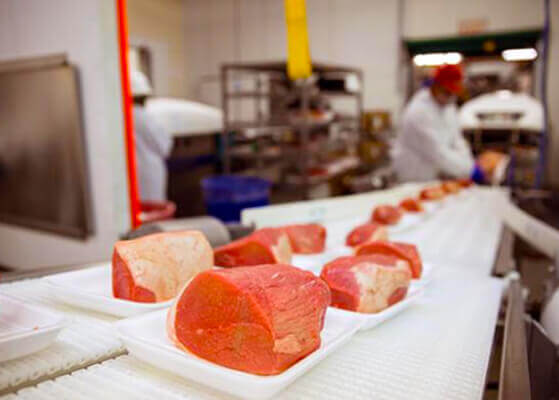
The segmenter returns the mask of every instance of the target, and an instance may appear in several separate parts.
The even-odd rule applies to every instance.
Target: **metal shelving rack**
[[[285,61],[280,62],[246,63],[230,63],[221,65],[221,84],[223,117],[222,156],[224,173],[239,172],[232,169],[232,160],[235,156],[233,150],[238,142],[255,144],[257,148],[266,147],[267,138],[278,137],[290,130],[297,136],[300,143],[296,164],[300,172],[303,197],[308,198],[308,191],[315,183],[327,181],[330,177],[326,176],[322,179],[311,179],[309,175],[309,164],[313,155],[309,145],[313,129],[328,128],[333,122],[343,124],[358,136],[360,135],[361,116],[363,107],[363,72],[358,68],[320,63],[313,63],[313,76],[306,80],[292,82],[288,80]],[[317,98],[341,97],[355,99],[355,114],[347,115],[338,115],[333,121],[312,119],[311,114],[311,99],[314,95]],[[357,80],[357,91],[348,91],[340,87],[321,91],[317,82],[334,77],[340,82],[349,75],[353,75]],[[234,117],[242,107],[234,103],[245,102],[244,112],[248,111],[245,103],[252,102],[251,118],[240,120]],[[295,120],[289,117],[286,104],[295,100],[299,102],[298,111],[302,117]],[[267,157],[261,149],[252,157],[256,170],[262,170]],[[273,159],[285,165],[290,161],[280,140],[280,153]],[[250,88],[242,88],[239,82],[249,84]]]

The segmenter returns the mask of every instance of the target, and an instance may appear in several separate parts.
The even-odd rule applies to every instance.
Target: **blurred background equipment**
[[[84,239],[93,232],[85,146],[77,68],[68,63],[64,54],[0,63],[0,186],[0,221],[71,237]]]
[[[461,122],[463,131],[476,156],[487,150],[498,150],[511,156],[507,175],[507,184],[513,187],[541,187],[546,171],[542,166],[547,156],[548,132],[545,105],[539,98],[544,98],[545,92],[539,88],[546,85],[545,56],[548,45],[548,26],[544,24],[543,29],[536,29],[496,33],[486,32],[485,23],[477,20],[466,26],[476,28],[465,35],[444,37],[422,40],[407,40],[406,45],[410,60],[408,93],[421,86],[429,83],[431,70],[441,64],[463,64],[465,73],[465,90],[458,100],[461,107]]]
[[[485,150],[497,150],[508,154],[510,158],[510,165],[507,182],[511,187],[535,187],[540,147],[544,129],[543,108],[541,102],[526,93],[514,93],[508,90],[500,90],[496,92],[480,95],[465,103],[460,110],[460,120],[463,131],[471,143],[474,154],[479,155]]]
[[[292,82],[286,74],[286,62],[224,64],[221,68],[221,82],[224,124],[221,144],[223,148],[223,168],[225,172],[262,177],[273,182],[272,202],[281,202],[335,195],[343,192],[338,183],[344,175],[359,167],[358,146],[361,139],[362,90],[363,84],[362,72],[356,68],[318,63],[312,63],[312,77]],[[337,100],[343,100],[340,109],[336,109]]]
[[[270,184],[267,180],[256,177],[225,175],[204,178],[202,184],[207,213],[225,222],[240,222],[241,211],[246,208],[261,207],[269,204],[270,192]]]

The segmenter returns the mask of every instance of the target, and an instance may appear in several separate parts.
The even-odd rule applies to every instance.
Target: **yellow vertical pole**
[[[312,73],[307,26],[305,0],[285,0],[285,9],[287,33],[288,54],[287,61],[287,68],[288,76],[293,80],[304,78],[308,78]]]

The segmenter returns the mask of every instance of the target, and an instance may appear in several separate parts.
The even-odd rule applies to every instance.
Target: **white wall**
[[[485,19],[487,23],[487,31],[495,31],[520,30],[541,27],[543,23],[543,1],[537,0],[470,0],[466,1],[456,0],[404,0],[404,37],[411,38],[437,37],[457,35],[460,21],[470,19]]]
[[[186,0],[187,31],[186,35],[187,63],[190,72],[188,90],[189,97],[213,104],[219,104],[220,94],[217,80],[219,64],[229,61],[277,61],[286,59],[286,37],[283,1],[273,0],[207,0],[202,2],[195,0]],[[366,108],[382,107],[396,111],[399,106],[396,86],[398,63],[398,39],[396,34],[398,1],[377,0],[307,0],[307,9],[312,60],[360,67],[364,70],[365,90],[364,104]]]
[[[185,4],[183,0],[128,0],[127,5],[127,11],[129,26],[129,40],[131,44],[145,46],[150,50],[152,57],[152,66],[154,91],[157,96],[186,97],[187,68],[184,43],[185,39]]]
[[[87,146],[87,158],[90,177],[94,218],[95,235],[86,241],[77,240],[8,225],[0,224],[0,265],[27,269],[45,266],[66,265],[110,259],[113,242],[121,232],[129,227],[125,160],[116,26],[115,2],[102,0],[58,0],[54,1],[34,0],[1,0],[0,5],[0,61],[62,52],[67,53],[69,59],[79,70],[84,123]]]
[[[551,121],[551,131],[549,147],[548,162],[548,172],[554,187],[559,188],[559,1],[551,1],[551,13],[552,29],[550,35],[550,45],[548,71],[548,80],[547,91],[549,107],[549,114]]]

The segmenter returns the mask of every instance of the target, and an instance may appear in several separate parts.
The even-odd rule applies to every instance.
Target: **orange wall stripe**
[[[133,120],[128,57],[128,31],[126,7],[126,0],[116,0],[117,10],[120,59],[122,94],[122,104],[124,113],[125,133],[129,195],[131,219],[132,228],[137,228],[140,224],[140,204],[139,200],[138,187],[136,163],[135,142]]]

